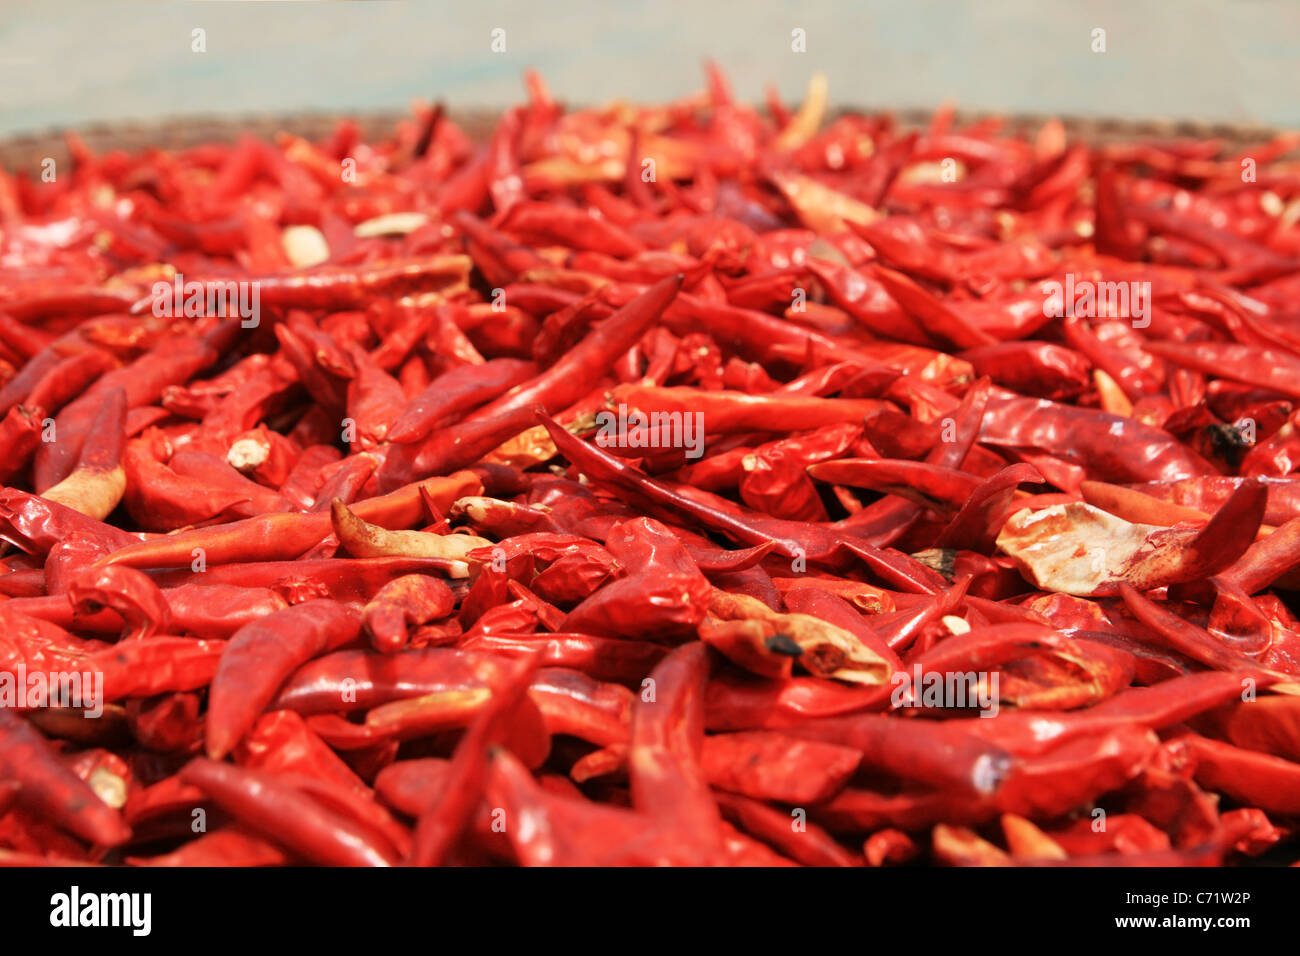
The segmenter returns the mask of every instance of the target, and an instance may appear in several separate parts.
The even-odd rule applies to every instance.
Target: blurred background
[[[828,74],[833,105],[875,108],[932,107],[948,99],[962,109],[1130,118],[1161,118],[1299,127],[1300,6],[1297,0],[992,0],[980,3],[954,0],[765,0],[713,2],[662,0],[503,2],[496,0],[353,0],[349,2],[246,2],[231,0],[0,0],[0,134],[103,121],[151,119],[177,115],[404,108],[413,98],[442,99],[460,109],[503,106],[523,99],[520,72],[529,65],[540,69],[558,98],[580,105],[620,97],[651,101],[675,97],[701,86],[701,60],[711,56],[730,74],[737,96],[757,101],[769,82],[796,103],[813,71]],[[791,30],[806,30],[807,53],[791,52]],[[206,53],[191,51],[193,29],[205,30]],[[490,50],[494,28],[505,29],[505,53]],[[1106,53],[1093,53],[1095,28],[1105,29]]]

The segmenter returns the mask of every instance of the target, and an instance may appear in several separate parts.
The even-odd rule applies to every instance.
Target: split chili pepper
[[[1254,540],[1264,514],[1266,492],[1262,485],[1243,484],[1205,527],[1198,530],[1131,524],[1080,502],[1035,511],[1019,511],[1007,522],[997,540],[1035,583],[1066,593],[1086,595],[1112,594],[1126,584],[1144,590],[1191,580],[1200,580],[1225,569],[1245,552]]]

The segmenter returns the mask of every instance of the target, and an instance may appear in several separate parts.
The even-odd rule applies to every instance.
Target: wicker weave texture
[[[326,113],[288,115],[271,114],[242,117],[195,116],[148,123],[120,123],[86,126],[75,131],[95,153],[118,149],[134,152],[149,148],[178,149],[206,142],[229,142],[245,132],[266,140],[283,130],[312,139],[325,138],[344,115]],[[1195,138],[1221,140],[1227,148],[1266,140],[1277,133],[1271,128],[1156,120],[1140,121],[1090,118],[1062,118],[1071,139],[1088,143]],[[48,156],[61,164],[69,156],[62,131],[52,130],[0,139],[0,166],[10,171],[31,170]],[[368,141],[388,137],[396,123],[410,114],[386,112],[351,115]],[[448,115],[472,137],[485,140],[492,129],[498,114],[482,111],[459,113],[452,110]],[[1004,118],[1008,132],[1023,133],[1039,128],[1050,117],[1021,115]],[[929,112],[907,111],[894,114],[903,127],[922,127],[930,120]],[[958,123],[982,119],[989,114],[958,113]]]

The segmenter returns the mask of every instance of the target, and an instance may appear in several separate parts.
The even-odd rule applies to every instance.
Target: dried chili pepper
[[[510,863],[529,865],[1201,865],[1292,851],[1300,771],[1300,620],[1289,601],[1300,585],[1297,286],[1300,188],[1283,137],[1236,154],[1208,142],[1081,144],[1050,122],[1034,140],[940,110],[927,130],[904,131],[888,116],[830,119],[823,77],[798,109],[752,110],[712,67],[706,92],[668,104],[565,111],[531,73],[528,97],[477,147],[440,108],[424,109],[390,141],[364,144],[352,123],[321,144],[293,136],[99,158],[74,139],[75,166],[54,185],[0,177],[0,734],[0,863],[207,865]],[[100,680],[101,721],[46,693],[70,673]],[[200,805],[218,820],[197,836],[185,817]]]

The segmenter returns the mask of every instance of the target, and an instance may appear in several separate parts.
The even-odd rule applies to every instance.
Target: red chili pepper
[[[395,579],[383,587],[366,606],[363,612],[365,626],[376,649],[382,652],[393,652],[405,646],[409,638],[409,629],[448,616],[455,607],[455,596],[446,584],[437,579],[421,575],[409,575]]]
[[[386,866],[398,862],[391,849],[378,841],[362,827],[270,774],[237,767],[203,758],[197,758],[182,769],[180,775],[183,781],[198,787],[242,823],[265,837],[311,861],[327,865]]]
[[[103,846],[117,846],[129,838],[130,832],[117,811],[106,805],[91,788],[63,764],[49,743],[21,717],[6,707],[0,709],[0,778],[19,783],[18,801],[33,812],[47,817],[53,822],[91,843]]]
[[[274,842],[238,825],[229,825],[200,836],[170,853],[152,857],[126,857],[127,862],[134,866],[170,867],[205,866],[272,866],[287,865],[293,861],[293,855]]]
[[[467,365],[450,370],[432,381],[424,391],[409,403],[388,432],[389,441],[407,443],[422,440],[439,423],[493,399],[536,375],[539,368],[531,362],[513,359],[498,359],[479,365]]]
[[[337,648],[355,638],[362,627],[360,615],[347,606],[324,600],[308,602],[276,613],[246,626],[234,635],[223,653],[220,665],[213,679],[206,733],[208,753],[216,759],[228,753],[248,729],[261,711],[274,697],[279,685],[300,665],[313,657]]]
[[[411,861],[417,865],[436,865],[450,851],[473,810],[486,782],[490,748],[504,741],[508,723],[518,710],[537,664],[534,657],[524,659],[513,665],[493,690],[491,702],[477,716],[458,745],[449,768],[443,790],[433,798],[417,822]]]
[[[633,344],[672,301],[681,286],[682,277],[674,276],[661,281],[614,314],[553,366],[528,383],[516,387],[505,395],[472,413],[468,421],[479,421],[537,405],[553,414],[585,394],[590,376],[602,369]]]

